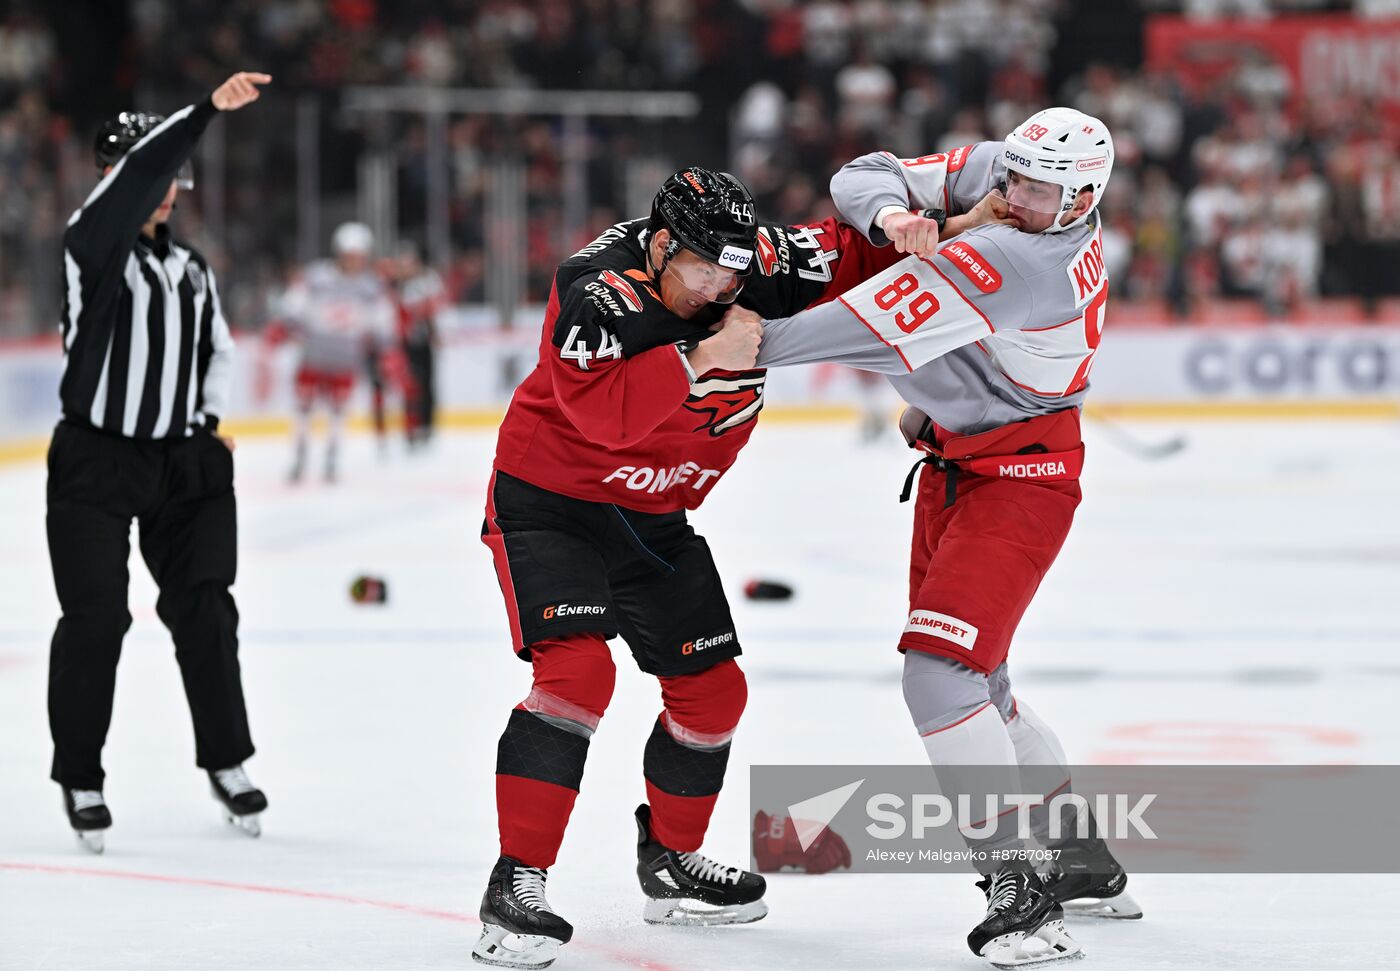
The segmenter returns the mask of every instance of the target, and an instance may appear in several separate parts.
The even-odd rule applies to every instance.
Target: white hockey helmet
[[[332,249],[335,254],[355,253],[368,255],[372,253],[374,244],[373,231],[362,222],[351,221],[339,225],[332,236]]]
[[[1035,113],[1004,139],[1003,159],[1007,169],[1030,178],[1059,185],[1062,190],[1059,210],[1045,233],[1057,233],[1082,225],[1101,200],[1112,170],[1114,155],[1113,141],[1106,125],[1099,119],[1069,107],[1052,107]],[[1078,193],[1087,187],[1093,191],[1093,202],[1088,211],[1067,225],[1061,225],[1058,218],[1073,208]]]

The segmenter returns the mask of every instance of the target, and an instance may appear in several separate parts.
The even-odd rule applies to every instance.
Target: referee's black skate
[[[252,837],[260,836],[260,813],[268,807],[268,801],[264,793],[253,785],[241,764],[227,769],[208,771],[212,793],[222,806],[225,820],[231,825]]]
[[[638,830],[638,875],[641,886],[648,899],[644,909],[644,920],[651,924],[716,925],[752,923],[766,916],[768,909],[762,898],[766,890],[766,881],[759,875],[712,861],[698,853],[674,851],[655,841],[650,832],[650,807],[644,804],[635,811]]]
[[[1101,838],[1073,842],[1057,848],[1058,857],[1038,870],[1047,892],[1061,904],[1067,916],[1111,919],[1140,919],[1143,915],[1141,908],[1126,891],[1128,876]]]
[[[62,790],[65,810],[80,847],[94,854],[102,854],[105,847],[105,832],[112,824],[111,815],[100,790],[71,789],[65,786]]]
[[[524,865],[513,858],[501,856],[493,869],[479,911],[483,928],[481,936],[471,952],[477,962],[500,967],[532,969],[548,967],[556,959],[559,948],[571,939],[574,927],[553,911],[545,896],[547,870]]]
[[[986,958],[995,968],[1015,968],[1083,957],[1080,947],[1064,930],[1064,913],[1059,903],[1045,891],[1040,879],[1028,865],[1018,863],[1005,866],[977,883],[987,898],[987,909],[984,919],[968,934],[967,943],[973,953]]]

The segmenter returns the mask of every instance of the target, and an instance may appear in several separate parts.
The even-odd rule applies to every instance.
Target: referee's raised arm
[[[218,111],[233,111],[259,99],[258,85],[270,83],[271,75],[239,71],[218,87],[205,101],[185,107],[164,120],[129,147],[121,145],[121,133],[105,130],[99,134],[98,159],[104,158],[102,139],[108,142],[106,157],[113,162],[105,167],[104,176],[69,222],[64,244],[80,265],[101,266],[115,259],[122,263],[130,248],[191,155],[206,126]]]
[[[173,211],[177,189],[193,187],[190,157],[205,127],[218,111],[234,111],[258,99],[270,75],[241,71],[224,82],[206,99],[168,117],[129,110],[109,119],[99,130],[93,148],[102,177],[81,208],[72,215],[64,235],[64,302],[61,326],[66,361],[60,391],[65,419],[140,439],[186,434],[188,426],[220,413],[204,406],[207,398],[220,405],[232,344],[219,309],[212,271],[196,251],[171,237],[165,224]]]

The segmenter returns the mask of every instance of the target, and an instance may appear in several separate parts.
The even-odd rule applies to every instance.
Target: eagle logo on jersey
[[[773,276],[778,269],[780,263],[778,251],[769,235],[769,230],[764,227],[759,229],[756,243],[756,250],[760,272],[765,276]]]
[[[600,272],[600,279],[618,292],[631,311],[639,312],[643,309],[640,297],[629,282],[613,270],[607,269]]]
[[[763,405],[763,391],[766,378],[765,371],[718,374],[701,378],[691,386],[691,393],[683,407],[706,418],[694,431],[708,430],[712,436],[718,436],[755,420]]]

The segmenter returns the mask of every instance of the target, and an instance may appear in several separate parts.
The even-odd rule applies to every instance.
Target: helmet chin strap
[[[656,238],[653,236],[648,239],[646,254],[648,269],[654,270],[653,282],[660,286],[661,277],[672,258],[680,251],[681,247],[673,238],[669,238],[663,253],[663,258],[660,268],[654,268],[652,260],[652,241]]]
[[[1067,223],[1060,223],[1065,215],[1073,211],[1073,206],[1077,201],[1079,194],[1086,190],[1082,189],[1076,190],[1069,201],[1070,205],[1055,216],[1050,225],[1041,230],[1041,234],[1053,234],[1068,231],[1084,224],[1088,218],[1095,210],[1097,200],[1095,199],[1086,211]],[[1066,194],[1071,190],[1066,189]]]

